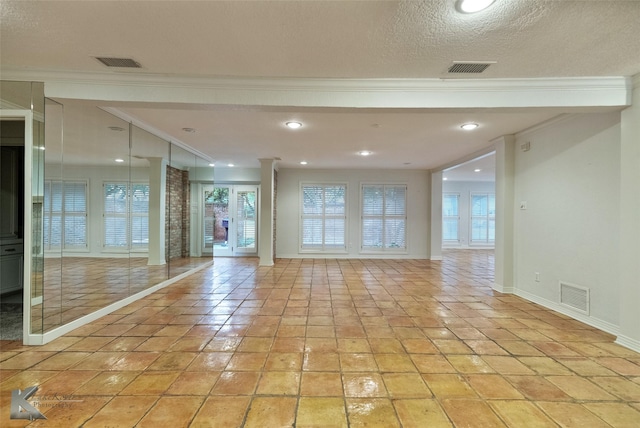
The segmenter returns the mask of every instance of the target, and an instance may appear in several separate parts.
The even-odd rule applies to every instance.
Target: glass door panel
[[[257,189],[255,186],[245,190],[240,188],[236,190],[236,205],[235,210],[236,216],[234,220],[236,237],[235,248],[235,252],[246,254],[256,253],[257,249],[257,212],[256,208],[257,200]]]
[[[209,236],[205,238],[205,246],[212,246],[214,256],[233,256],[232,247],[229,242],[230,212],[230,203],[233,200],[230,198],[231,190],[230,186],[205,187],[205,198],[208,190],[210,193],[209,200],[205,199],[205,212],[210,209],[213,211],[212,226],[209,232]]]

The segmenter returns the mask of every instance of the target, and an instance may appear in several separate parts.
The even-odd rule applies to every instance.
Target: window
[[[471,244],[486,243],[495,243],[495,193],[484,194],[472,193],[471,196]]]
[[[362,185],[362,250],[406,250],[406,201],[407,185]]]
[[[148,247],[149,237],[148,217],[149,207],[149,185],[140,183],[105,183],[104,188],[104,247],[108,248],[137,249],[143,249]]]
[[[443,196],[443,211],[442,216],[443,216],[442,239],[446,242],[459,242],[459,223],[460,219],[459,210],[459,194],[451,193],[445,193]]]
[[[60,181],[46,180],[44,191],[44,241],[45,249],[54,249],[59,248],[70,249],[87,248],[87,182],[79,181]]]
[[[302,250],[346,250],[346,185],[340,184],[304,184],[302,190],[301,225],[302,229],[301,234],[302,239],[301,246]]]
[[[148,248],[149,238],[149,222],[148,218],[149,210],[149,184],[134,183],[132,184],[131,199],[131,248]]]

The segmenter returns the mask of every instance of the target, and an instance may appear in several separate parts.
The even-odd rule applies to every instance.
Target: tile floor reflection
[[[640,355],[613,343],[614,337],[517,297],[492,292],[493,252],[481,251],[446,251],[443,262],[416,260],[278,260],[274,268],[257,267],[257,259],[216,259],[214,265],[41,347],[24,347],[15,342],[3,342],[0,356],[1,426],[84,427],[385,427],[640,427]],[[41,410],[48,419],[34,422],[9,419],[11,391],[33,385],[40,387],[30,401],[41,400]],[[56,397],[73,401],[55,402]]]
[[[32,310],[32,320],[33,332],[40,333],[68,323],[72,321],[178,275],[210,262],[212,257],[189,257],[172,259],[165,265],[149,266],[147,258],[134,257],[128,258],[104,258],[82,257],[44,258],[44,294],[46,298],[43,304],[33,305]]]

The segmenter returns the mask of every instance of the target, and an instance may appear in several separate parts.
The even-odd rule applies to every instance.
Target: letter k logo
[[[12,396],[10,410],[10,419],[27,419],[31,420],[38,419],[47,419],[44,415],[30,404],[26,400],[32,396],[37,391],[38,387],[36,386],[31,386],[22,391],[18,389],[12,391]]]

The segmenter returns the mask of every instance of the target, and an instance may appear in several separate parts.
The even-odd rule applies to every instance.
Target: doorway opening
[[[0,125],[0,340],[22,340],[23,336],[24,272],[24,201],[25,124],[24,120],[1,120]]]
[[[447,169],[443,171],[442,192],[442,249],[493,249],[495,245],[495,196],[495,151]]]
[[[212,185],[203,187],[204,208],[203,213],[204,235],[202,253],[211,254],[215,256],[248,256],[257,255],[259,186],[255,185]]]

